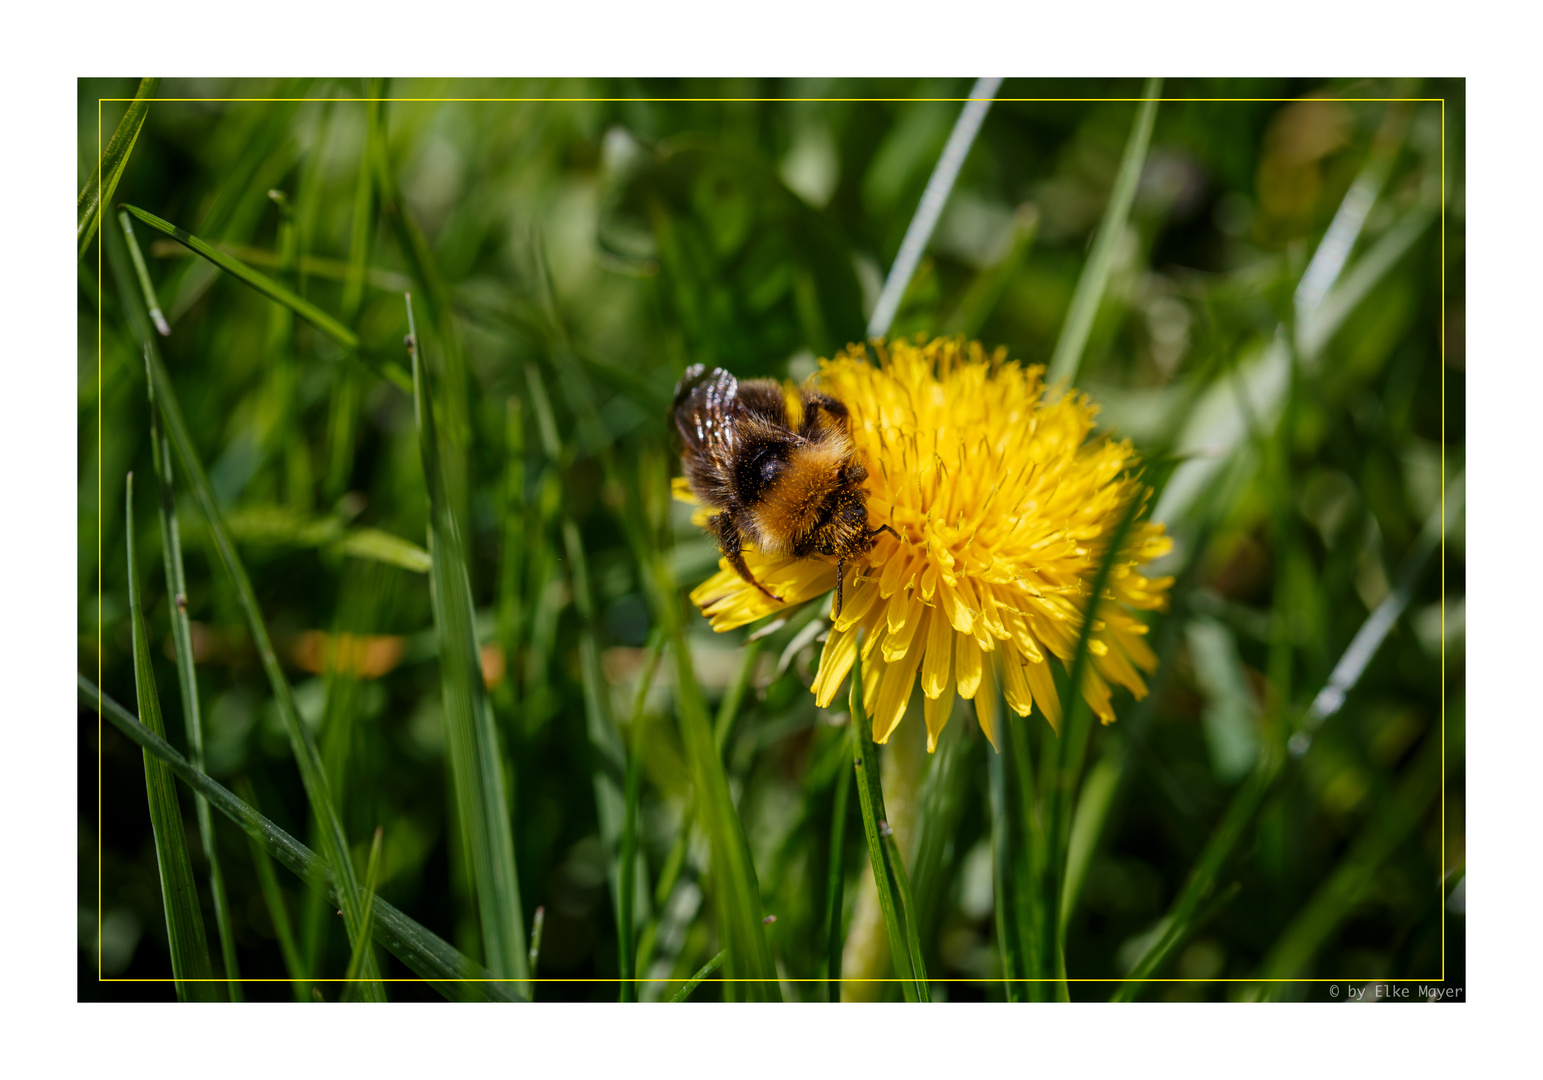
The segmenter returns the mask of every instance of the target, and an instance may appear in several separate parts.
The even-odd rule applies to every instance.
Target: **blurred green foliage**
[[[538,976],[614,977],[621,737],[640,754],[636,912],[640,976],[685,980],[720,949],[669,662],[638,698],[654,618],[636,537],[661,524],[701,688],[719,711],[722,750],[766,910],[784,998],[824,994],[826,865],[847,735],[806,691],[818,648],[798,618],[744,651],[744,632],[715,637],[683,590],[716,565],[684,507],[664,505],[671,449],[666,415],[674,380],[689,362],[798,379],[857,338],[959,108],[968,80],[489,81],[163,80],[113,196],[186,228],[350,323],[368,355],[406,366],[404,292],[418,305],[504,761],[523,909],[545,908]],[[1172,80],[1077,383],[1103,405],[1103,425],[1154,455],[1221,456],[1202,488],[1166,523],[1178,539],[1174,607],[1153,624],[1163,661],[1154,696],[1116,699],[1121,722],[1093,733],[1089,777],[1108,788],[1068,931],[1072,979],[1122,976],[1162,920],[1264,746],[1283,744],[1370,612],[1393,588],[1447,482],[1462,470],[1464,387],[1463,88],[1461,81]],[[301,709],[321,747],[360,875],[379,825],[381,895],[464,951],[481,958],[472,876],[457,820],[424,547],[429,509],[411,398],[305,322],[148,229],[138,231],[171,334],[160,346]],[[1463,529],[1459,510],[1402,617],[1307,752],[1290,756],[1231,851],[1201,919],[1159,978],[1463,978]],[[894,326],[897,333],[967,332],[1030,363],[1051,353],[1130,129],[1139,81],[1007,81],[987,117]],[[79,268],[79,668],[121,701],[133,701],[122,477],[152,474],[145,369],[98,241]],[[918,759],[921,840],[902,835],[936,999],[1001,999],[993,901],[988,753],[961,704],[941,750]],[[80,711],[80,995],[84,999],[172,998],[172,984],[97,982],[97,853],[101,854],[101,973],[170,976],[141,753]],[[306,798],[236,597],[179,474],[191,622],[210,772],[297,836],[310,836]],[[281,949],[262,876],[244,838],[215,820],[242,976],[341,975],[351,958],[332,910],[280,871],[279,890],[300,943]],[[1299,282],[1356,180],[1373,171],[1375,196],[1329,305],[1331,333],[1303,341]],[[145,613],[162,686],[176,683],[152,514],[136,519]],[[79,171],[95,168],[100,98],[132,98],[137,80],[81,80]],[[1252,363],[1284,341],[1287,373],[1277,390],[1238,395]],[[1256,996],[1248,982],[1149,983],[1147,997]],[[538,983],[540,999],[616,999],[615,983]],[[846,910],[869,869],[856,821],[848,822]],[[1239,437],[1194,441],[1209,400]],[[329,98],[565,98],[474,103]],[[289,998],[284,983],[248,984],[248,998]],[[1073,998],[1107,998],[1114,984],[1072,983]],[[127,100],[100,104],[104,144]],[[396,999],[434,996],[417,983],[388,983]],[[669,998],[680,982],[644,984],[643,999]],[[1321,996],[1308,984],[1274,985],[1274,996]]]

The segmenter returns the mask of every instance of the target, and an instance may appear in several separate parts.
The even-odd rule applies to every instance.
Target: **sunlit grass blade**
[[[151,393],[149,405],[152,460],[156,480],[164,572],[169,593],[175,655],[187,742],[193,766],[203,769],[203,727],[191,631],[187,607],[187,588],[175,499],[170,447],[166,440],[159,407]],[[210,884],[217,929],[231,1000],[242,1000],[230,909],[221,862],[214,840],[211,816],[206,800],[194,794],[195,808],[203,851],[210,870]],[[147,351],[147,386],[150,385]]]
[[[263,898],[296,1001],[309,1001],[308,984],[305,976],[307,968],[294,933],[293,925],[268,851],[256,837],[248,835],[248,841]],[[254,792],[249,781],[242,777],[236,784],[238,796],[255,810],[261,812]]]
[[[339,882],[344,917],[351,939],[357,934],[362,903],[346,840],[312,736],[302,723],[292,690],[280,664],[265,623],[250,578],[230,536],[211,485],[185,423],[176,394],[164,366],[144,312],[129,284],[127,258],[119,244],[106,244],[120,296],[132,327],[147,355],[151,390],[160,410],[165,427],[205,519],[218,554],[235,587],[236,597],[274,696],[274,701],[296,759],[312,813],[318,821],[325,855]],[[372,993],[383,1000],[378,983]]]
[[[1305,373],[1315,370],[1317,355],[1347,317],[1399,263],[1434,216],[1428,199],[1413,209],[1346,273],[1347,262],[1375,203],[1386,161],[1396,154],[1401,138],[1388,141],[1380,136],[1360,177],[1341,201],[1331,225],[1294,291],[1295,312],[1290,324]],[[1268,344],[1241,360],[1234,370],[1209,386],[1196,403],[1174,448],[1181,456],[1194,455],[1178,467],[1154,507],[1153,518],[1172,524],[1184,518],[1251,432],[1245,413],[1257,418],[1257,425],[1272,429],[1280,413],[1291,378],[1293,351],[1287,325],[1282,325]]]
[[[364,966],[365,960],[371,949],[371,936],[383,837],[383,828],[378,826],[375,831],[368,860],[364,884],[365,899],[363,921],[364,931],[356,941],[345,974],[345,987],[339,1000],[347,1000],[352,994],[352,987]]]
[[[867,336],[873,338],[887,334],[924,251],[1002,80],[998,78],[981,78],[975,82],[935,166],[902,241],[868,323]]]
[[[1364,253],[1308,318],[1302,319],[1296,344],[1305,359],[1315,358],[1353,312],[1404,257],[1437,219],[1438,213],[1428,206],[1417,205],[1408,211]]]
[[[193,767],[178,751],[85,677],[77,675],[77,700],[100,712],[113,727],[158,761],[255,840],[274,858],[306,882],[329,891],[336,901],[341,894],[325,860],[213,779]],[[450,1000],[522,1001],[505,982],[496,981],[487,970],[464,956],[442,939],[382,899],[374,903],[374,939]]]
[[[135,96],[102,152],[102,158],[94,167],[77,199],[77,222],[78,258],[83,256],[100,223],[101,208],[109,205],[148,113],[148,108],[158,89],[160,78],[146,78],[141,80]]]
[[[185,230],[135,206],[124,204],[121,208],[156,230],[176,240],[214,265],[314,326],[344,349],[356,353],[379,374],[407,393],[412,391],[411,377],[394,361],[375,357],[361,350],[358,336],[336,319],[278,282]]]
[[[1144,86],[1135,121],[1125,147],[1109,200],[1075,291],[1046,374],[1046,384],[1075,381],[1080,362],[1111,272],[1118,244],[1126,226],[1146,157],[1163,79],[1151,78]]]
[[[1465,475],[1463,471],[1446,485],[1445,500],[1429,516],[1412,550],[1406,557],[1393,588],[1368,617],[1336,664],[1325,685],[1315,697],[1288,745],[1290,752],[1297,757],[1305,753],[1316,730],[1342,707],[1346,697],[1358,682],[1372,658],[1409,603],[1430,559],[1435,553],[1443,535],[1443,529],[1462,515],[1465,502]]]
[[[843,945],[842,927],[844,904],[845,866],[845,841],[847,829],[848,801],[853,777],[843,767],[836,777],[830,834],[826,902],[826,935],[827,949],[826,990],[828,1001],[839,1003]]]
[[[671,999],[672,1003],[684,1002],[700,983],[709,977],[723,965],[727,955],[726,951],[720,951],[692,976]]]
[[[534,979],[537,973],[542,941],[545,917],[545,911],[544,906],[538,906],[533,914],[528,955],[530,977]]]
[[[127,213],[120,209],[117,216],[124,233],[133,267],[145,301],[149,316],[158,333],[165,337],[170,335],[170,328],[160,308],[156,292],[132,227],[132,223]]]
[[[889,941],[893,965],[906,1001],[929,1001],[924,969],[914,966],[914,954],[904,923],[905,913],[896,900],[894,878],[890,865],[892,855],[880,781],[877,749],[872,741],[871,728],[862,704],[861,660],[859,656],[852,667],[849,706],[855,777],[863,826],[882,914]]]
[[[1293,300],[1295,323],[1299,347],[1305,334],[1310,333],[1319,316],[1319,308],[1340,276],[1383,188],[1408,128],[1413,113],[1406,103],[1390,102],[1366,161],[1338,206],[1298,284]]]
[[[429,502],[429,548],[432,559],[431,598],[439,640],[443,700],[458,815],[473,870],[479,919],[488,966],[498,978],[528,979],[528,962],[509,807],[504,782],[502,756],[482,676],[470,580],[463,545],[464,532],[448,500],[432,399],[409,299],[407,310],[419,442]]]
[[[144,756],[147,794],[154,837],[173,973],[179,1000],[212,1001],[219,998],[213,978],[197,891],[191,868],[182,817],[171,775],[161,762],[147,752]],[[133,477],[130,473],[126,485],[126,500],[129,598],[137,700],[145,725],[159,737],[165,734],[149,651],[142,596],[138,583],[133,506]]]

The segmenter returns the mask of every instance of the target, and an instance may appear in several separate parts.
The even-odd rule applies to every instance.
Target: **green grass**
[[[103,700],[103,827],[83,790],[80,850],[100,853],[104,926],[141,928],[111,941],[80,940],[81,998],[114,1000],[224,993],[249,999],[819,1000],[1320,999],[1316,978],[1464,978],[1463,915],[1443,910],[1463,862],[1463,364],[1461,338],[1437,339],[1463,312],[1463,85],[1325,80],[1005,81],[987,113],[893,319],[895,334],[966,332],[1073,382],[1100,403],[1099,431],[1133,439],[1174,545],[1170,607],[1146,620],[1160,665],[1144,701],[1115,695],[1116,724],[1097,725],[1076,693],[1087,642],[1057,679],[1066,713],[1057,736],[1040,713],[1017,719],[988,683],[974,705],[959,704],[929,757],[916,708],[884,746],[873,746],[857,700],[818,711],[808,689],[829,605],[715,636],[685,595],[716,568],[717,549],[672,500],[671,388],[687,363],[721,364],[742,377],[805,377],[815,360],[859,338],[961,107],[949,101],[791,102],[784,97],[932,98],[964,95],[970,80],[540,84],[375,80],[226,81],[213,94],[285,100],[184,106],[183,81],[83,80],[81,201],[79,667],[139,714]],[[639,100],[524,104],[325,100],[545,95]],[[156,513],[132,515],[122,476],[155,477]],[[1445,131],[1439,103],[1303,102],[1307,98],[1447,97]],[[107,106],[98,206],[96,97],[136,98]],[[81,725],[97,723],[95,686],[81,683]],[[96,910],[96,872],[81,871],[81,907]],[[982,737],[975,710],[994,710],[998,750]],[[246,982],[196,983],[193,969]]]

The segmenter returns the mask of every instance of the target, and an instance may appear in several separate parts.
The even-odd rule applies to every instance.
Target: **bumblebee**
[[[704,505],[717,512],[709,521],[724,556],[743,580],[780,602],[748,569],[741,551],[747,542],[765,554],[799,557],[833,556],[837,559],[836,614],[841,610],[845,563],[870,551],[879,532],[895,532],[889,525],[868,529],[865,491],[860,486],[867,476],[850,435],[848,409],[834,398],[808,387],[798,390],[798,416],[790,419],[788,399],[781,384],[769,378],[740,382],[726,370],[695,364],[685,371],[675,391],[673,415],[684,445],[682,469],[693,492]]]

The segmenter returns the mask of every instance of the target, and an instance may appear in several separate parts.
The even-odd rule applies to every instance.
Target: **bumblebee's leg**
[[[806,438],[812,437],[820,424],[819,412],[823,409],[841,428],[848,424],[849,412],[843,404],[826,394],[816,391],[805,392],[803,399],[804,413],[800,426],[800,435]]]
[[[838,558],[837,565],[836,599],[833,619],[839,618],[842,609],[843,599],[844,575],[845,566],[847,561],[844,555]]]
[[[710,520],[718,536],[720,548],[732,567],[744,581],[753,585],[768,597],[780,603],[781,599],[771,592],[754,578],[743,558],[740,532],[729,513],[721,513]]]
[[[878,535],[883,532],[888,532],[898,540],[903,542],[903,538],[890,525],[886,523],[870,531],[868,535],[870,539]]]

